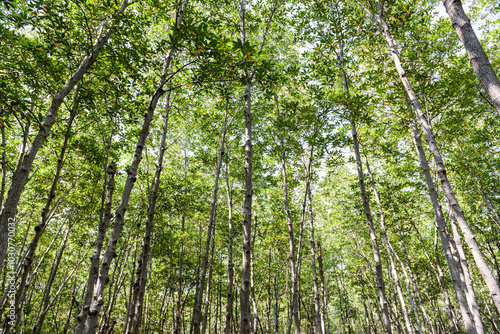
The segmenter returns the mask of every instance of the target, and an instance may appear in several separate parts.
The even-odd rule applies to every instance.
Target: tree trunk
[[[452,304],[451,303],[446,285],[444,279],[444,275],[442,270],[440,261],[439,256],[437,250],[437,244],[438,232],[435,228],[435,237],[434,250],[436,262],[436,266],[434,266],[429,255],[425,244],[419,231],[416,227],[412,221],[412,226],[415,231],[424,251],[425,255],[435,274],[442,291],[445,305],[446,307],[449,323],[450,328],[453,334],[459,334],[460,332],[458,329],[458,327]]]
[[[479,79],[483,88],[487,93],[491,100],[496,111],[500,114],[500,82],[479,40],[476,35],[464,10],[460,0],[444,0],[443,3],[452,22],[453,27],[466,50],[471,64],[476,75]]]
[[[78,98],[76,97],[70,112],[70,117],[67,123],[64,139],[58,158],[56,168],[46,200],[45,204],[42,210],[40,219],[35,229],[35,233],[29,245],[26,253],[18,263],[18,270],[14,277],[10,280],[14,283],[19,276],[22,267],[22,274],[15,296],[15,311],[17,314],[19,305],[24,300],[25,292],[30,286],[26,284],[29,273],[30,274],[36,251],[40,239],[50,218],[50,213],[52,202],[56,195],[56,191],[60,176],[71,132],[72,125],[77,113]],[[0,306],[0,314],[2,314],[7,304],[7,298],[2,298],[2,302]],[[10,326],[8,321],[4,332],[8,334]],[[4,254],[0,255],[0,261],[3,261],[2,257]],[[75,185],[75,183],[69,187],[72,189]],[[7,197],[7,202],[10,200]]]
[[[213,228],[213,233],[211,241],[210,259],[208,276],[208,280],[205,294],[204,303],[205,309],[204,307],[204,312],[202,324],[201,333],[204,334],[206,333],[207,326],[207,322],[209,315],[209,310],[211,298],[210,299],[211,293],[211,284],[213,269],[214,252],[215,244],[215,225]]]
[[[107,170],[108,177],[107,184],[107,189],[105,201],[104,217],[99,224],[95,248],[91,260],[87,282],[87,286],[81,311],[77,317],[77,331],[83,330],[84,320],[86,319],[92,298],[95,283],[98,276],[99,262],[104,240],[112,216],[111,212],[112,200],[114,189],[114,179],[116,170],[116,166],[114,162],[111,162]]]
[[[468,334],[477,334],[477,332],[473,317],[467,304],[462,285],[453,256],[448,233],[439,201],[437,192],[433,182],[429,167],[423,148],[420,134],[414,121],[411,119],[410,124],[414,137],[414,142],[420,162],[421,167],[424,173],[429,194],[432,203],[437,229],[439,231],[441,242],[452,280],[453,286],[459,305],[465,326]],[[436,255],[436,259],[439,259],[437,252]]]
[[[240,294],[240,309],[241,315],[240,334],[250,334],[252,331],[252,321],[250,301],[250,267],[251,245],[252,206],[253,193],[252,178],[252,126],[251,103],[251,76],[245,72],[245,90],[244,95],[245,105],[244,109],[245,123],[245,187],[244,208],[243,231],[242,271]],[[240,0],[240,24],[241,39],[242,43],[246,43],[245,28],[245,0]]]
[[[481,318],[480,310],[477,301],[471,276],[469,269],[467,258],[466,258],[461,239],[455,219],[450,211],[450,220],[452,229],[453,237],[454,242],[458,253],[459,261],[464,277],[464,282],[466,287],[465,291],[468,304],[473,316],[476,329],[478,334],[484,334],[483,322]]]
[[[315,248],[314,225],[314,220],[312,202],[311,188],[309,187],[308,197],[309,203],[309,211],[310,233],[311,262],[312,270],[312,274],[314,291],[315,309],[315,319],[316,329],[318,334],[324,334],[322,326],[320,310],[320,297],[318,284],[318,280],[316,270],[316,252]],[[311,177],[311,171],[310,169],[306,171],[306,182],[310,183]],[[311,151],[311,155],[310,159],[312,159],[312,148]]]
[[[379,212],[380,220],[379,222],[383,235],[385,247],[389,257],[391,268],[392,275],[395,281],[397,292],[398,297],[400,302],[402,311],[404,318],[407,331],[410,334],[414,333],[409,316],[408,311],[404,297],[402,291],[401,285],[394,261],[392,253],[392,247],[389,241],[385,224],[385,218],[373,175],[370,168],[367,158],[365,156],[365,162],[366,166],[370,179],[372,188]]]
[[[254,279],[254,266],[253,268],[254,260],[254,251],[255,241],[257,229],[257,217],[255,214],[254,218],[254,222],[253,233],[251,244],[250,265],[250,283],[252,303],[253,315],[252,333],[257,334],[258,330],[258,313],[255,294]]]
[[[32,334],[37,334],[41,333],[42,328],[45,318],[46,313],[42,312],[49,306],[50,300],[50,295],[52,288],[59,266],[61,259],[67,244],[67,242],[72,225],[70,222],[60,248],[56,257],[55,263],[52,267],[44,292],[43,297],[39,309],[38,313],[40,316],[37,321],[37,322],[33,328]]]
[[[225,176],[226,192],[227,196],[228,212],[228,279],[227,292],[226,315],[226,319],[224,333],[229,334],[231,333],[231,324],[233,321],[232,314],[233,316],[232,308],[233,310],[233,284],[234,276],[233,251],[232,244],[233,238],[232,215],[232,198],[231,189],[229,184],[228,169],[228,164],[226,161]]]
[[[172,334],[179,334],[181,331],[181,319],[182,313],[181,305],[182,285],[182,281],[183,275],[182,277],[183,261],[183,251],[184,241],[182,236],[181,239],[181,243],[180,247],[179,256],[178,273],[179,271],[177,286],[178,284],[176,307],[175,317],[172,329]],[[185,213],[182,216],[182,225],[181,230],[184,234]]]
[[[294,320],[295,330],[295,334],[300,334],[300,324],[298,302],[298,298],[297,275],[295,261],[295,251],[293,226],[288,199],[288,188],[286,164],[286,152],[284,146],[283,135],[280,131],[279,136],[279,140],[281,151],[280,157],[281,159],[281,168],[283,188],[283,199],[285,212],[287,220],[290,260],[290,268],[292,291],[292,316]],[[279,105],[277,96],[275,95],[274,97],[277,109]],[[280,119],[278,115],[278,121]]]
[[[318,239],[317,243],[318,249],[318,263],[319,271],[321,286],[321,319],[322,329],[324,334],[329,334],[330,332],[328,316],[327,310],[326,287],[325,277],[324,273],[323,264],[323,260],[322,247],[320,242]]]
[[[196,297],[196,303],[194,311],[194,334],[199,334],[200,330],[200,324],[202,316],[201,311],[203,296],[209,257],[210,243],[212,240],[212,234],[215,228],[215,221],[217,209],[217,205],[219,185],[220,172],[222,165],[224,154],[225,142],[225,138],[227,130],[227,114],[228,100],[226,100],[226,104],[223,127],[222,130],[221,141],[215,175],[215,180],[210,214],[204,257],[202,265],[202,269],[198,293]]]
[[[396,223],[398,234],[405,258],[408,267],[410,280],[415,290],[416,298],[425,320],[430,334],[436,334],[428,315],[421,300],[420,291],[416,282],[411,265],[411,263],[407,252],[406,245],[403,240],[403,238],[396,214],[394,211],[394,219]]]
[[[131,333],[138,334],[142,322],[143,304],[147,280],[149,261],[151,250],[150,244],[153,227],[153,223],[158,195],[161,174],[163,167],[163,159],[166,148],[166,137],[167,133],[170,107],[170,91],[168,91],[165,100],[165,108],[163,130],[160,147],[158,161],[157,160],[155,175],[153,181],[152,192],[149,199],[147,218],[140,255],[139,257],[136,276],[136,281],[134,284],[134,292],[132,302],[132,310],[130,318],[132,324]]]
[[[441,153],[436,143],[434,135],[430,124],[422,111],[419,100],[412,87],[407,77],[401,62],[398,51],[387,24],[384,17],[382,7],[380,0],[376,0],[378,15],[382,26],[382,30],[399,75],[416,112],[418,120],[424,132],[430,149],[433,155],[437,170],[437,173],[441,182],[443,192],[449,203],[451,210],[457,221],[464,235],[464,237],[472,253],[479,270],[490,291],[491,297],[497,308],[500,312],[500,288],[487,264],[476,240],[468,224],[463,211],[458,202],[446,174],[446,170]]]

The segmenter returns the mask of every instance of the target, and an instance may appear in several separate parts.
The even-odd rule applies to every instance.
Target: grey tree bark
[[[351,130],[356,161],[359,185],[360,185],[361,196],[371,240],[376,270],[377,289],[379,296],[379,301],[381,309],[381,317],[384,328],[386,334],[391,334],[392,331],[388,308],[388,302],[386,297],[385,286],[383,275],[381,259],[369,203],[365,188],[364,178],[357,134],[356,126],[353,118],[350,120]],[[343,76],[343,84],[347,95],[349,96],[349,89],[347,77],[347,74],[344,68],[343,43],[340,43],[337,55],[337,60]]]
[[[69,222],[66,233],[62,241],[62,245],[58,251],[55,261],[53,265],[48,279],[46,285],[40,305],[38,312],[40,315],[32,331],[33,334],[37,334],[41,333],[42,327],[45,319],[46,313],[42,312],[49,306],[50,300],[50,296],[52,288],[59,266],[62,257],[67,244],[68,239],[73,223]]]
[[[155,174],[153,181],[153,190],[150,196],[149,200],[147,218],[137,269],[136,278],[134,285],[134,295],[132,301],[132,310],[130,318],[132,324],[131,333],[138,334],[142,321],[143,305],[146,286],[151,248],[151,237],[153,229],[153,223],[160,182],[161,173],[163,168],[163,159],[166,148],[166,137],[168,129],[168,124],[170,108],[170,98],[171,92],[168,90],[165,100],[165,108],[163,129],[159,153]]]
[[[250,75],[245,73],[246,80],[244,96],[245,105],[244,109],[245,123],[245,188],[244,207],[243,230],[242,272],[240,291],[240,309],[241,315],[240,334],[250,334],[252,330],[252,323],[250,305],[250,264],[251,242],[252,208],[253,191],[252,180],[252,127],[251,104],[251,88]],[[245,0],[240,0],[240,23],[241,40],[244,44],[246,40],[245,27]]]
[[[476,35],[464,10],[460,0],[444,0],[443,3],[450,18],[454,29],[465,48],[474,71],[480,81],[483,88],[490,98],[496,111],[500,114],[500,82],[479,40]]]
[[[316,251],[315,247],[314,226],[314,219],[312,201],[311,187],[309,185],[308,190],[308,199],[309,203],[308,208],[309,213],[310,233],[310,240],[311,262],[311,266],[313,282],[315,307],[314,306],[315,314],[315,318],[316,330],[318,334],[324,334],[321,319],[321,300],[319,291],[318,280],[316,269]],[[306,170],[306,182],[310,184],[311,180],[311,169]],[[311,147],[311,154],[310,159],[313,159],[313,151]]]
[[[442,270],[440,261],[439,256],[437,250],[437,244],[438,232],[436,228],[435,233],[435,253],[436,265],[434,265],[427,250],[426,246],[420,233],[412,221],[412,226],[415,231],[425,253],[427,260],[431,266],[441,288],[443,294],[444,302],[446,307],[449,323],[450,328],[453,334],[459,334],[459,332],[455,315],[449,296],[448,290],[444,280],[444,275]]]
[[[240,309],[241,315],[240,334],[251,334],[252,324],[250,305],[250,274],[251,238],[252,210],[253,189],[252,182],[252,126],[251,103],[251,83],[255,72],[249,72],[245,70],[244,114],[245,118],[245,188],[244,207],[243,230],[242,274],[242,279],[240,291]],[[240,38],[243,44],[246,42],[245,14],[245,0],[240,0]],[[259,52],[261,52],[277,5],[277,1],[273,7],[260,43]]]
[[[455,218],[451,213],[449,209],[451,226],[452,227],[453,239],[458,253],[459,261],[464,277],[464,282],[466,287],[465,292],[468,303],[469,308],[472,313],[478,334],[483,334],[484,332],[483,323],[480,312],[476,296],[474,289],[473,283],[469,269],[468,263],[462,243],[460,234],[459,233]]]
[[[32,266],[39,241],[50,218],[51,206],[56,194],[56,190],[58,185],[69,140],[73,123],[77,113],[78,97],[75,97],[73,105],[70,111],[70,117],[68,120],[62,146],[57,161],[56,168],[48,194],[44,206],[42,210],[40,219],[38,223],[35,227],[35,232],[26,252],[26,253],[18,263],[18,269],[14,278],[13,277],[14,282],[21,275],[20,281],[15,296],[15,311],[17,314],[20,303],[24,300],[25,293],[29,286],[28,276],[31,272]],[[2,302],[0,306],[0,314],[2,314],[7,304],[7,298],[2,298]],[[10,330],[10,322],[7,322],[4,330],[7,334]],[[70,187],[71,190],[75,185],[76,180]],[[57,202],[56,204],[52,209],[57,208]]]

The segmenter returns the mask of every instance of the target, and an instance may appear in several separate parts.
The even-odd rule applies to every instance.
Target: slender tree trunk
[[[464,277],[464,281],[466,288],[465,290],[466,294],[466,298],[473,317],[476,328],[478,334],[484,334],[483,322],[481,318],[480,310],[478,304],[467,260],[458,229],[455,219],[450,211],[450,220],[452,229],[453,237],[454,242],[458,253],[459,261]]]
[[[172,334],[179,334],[181,331],[181,321],[182,311],[181,307],[182,285],[182,281],[183,275],[182,277],[183,261],[183,251],[184,241],[182,236],[181,238],[181,242],[179,254],[179,259],[178,270],[179,274],[177,283],[178,287],[177,292],[177,296],[175,317],[172,329]],[[184,234],[185,213],[182,216],[182,225],[181,230]]]
[[[210,243],[212,239],[212,234],[215,228],[215,221],[217,208],[217,204],[219,185],[220,172],[222,165],[224,154],[225,142],[225,138],[227,130],[227,114],[228,100],[226,100],[225,112],[221,138],[217,167],[216,166],[215,180],[208,229],[204,257],[202,265],[202,269],[198,293],[196,297],[196,303],[194,311],[194,334],[199,334],[202,314],[201,315],[202,300],[205,283],[209,258]]]
[[[321,321],[322,329],[324,334],[330,333],[329,328],[326,328],[327,324],[329,325],[327,310],[326,289],[326,285],[323,264],[323,257],[321,244],[319,240],[317,241],[318,251],[318,263],[319,271],[321,286]]]
[[[500,114],[500,82],[479,40],[476,35],[464,10],[460,0],[444,0],[443,3],[452,22],[453,27],[466,50],[471,64],[476,75],[479,79],[484,90],[485,90],[492,101],[493,105],[498,113]]]
[[[310,186],[309,187],[308,197],[309,203],[309,210],[310,232],[311,262],[314,292],[315,308],[315,319],[316,329],[318,334],[323,334],[323,330],[322,326],[320,310],[321,309],[320,302],[321,298],[319,293],[318,280],[316,270],[316,252],[315,247],[314,226],[314,222],[312,202],[312,198]],[[311,177],[311,172],[309,169],[306,173],[307,182],[310,183]],[[312,158],[312,149],[311,151],[311,160]]]
[[[286,214],[288,231],[290,260],[290,268],[292,291],[292,315],[295,327],[295,334],[300,334],[300,324],[298,302],[298,296],[297,275],[295,261],[295,251],[293,226],[288,199],[288,188],[286,164],[286,152],[284,146],[283,135],[280,131],[279,136],[279,140],[281,151],[280,157],[281,159],[281,168],[283,188],[283,198],[285,213]],[[277,95],[274,97],[277,109],[279,107]]]
[[[245,121],[245,187],[244,208],[243,231],[242,271],[241,285],[240,290],[240,309],[241,315],[240,334],[250,334],[252,331],[252,325],[250,299],[250,271],[251,243],[252,207],[253,192],[252,179],[252,126],[251,103],[251,76],[247,73],[245,73],[246,82],[244,95],[245,105],[244,111]],[[246,43],[245,22],[245,0],[240,0],[240,24],[241,39],[242,43]]]
[[[151,236],[153,228],[153,223],[158,195],[161,174],[163,167],[163,159],[166,148],[166,137],[168,129],[168,125],[170,106],[170,91],[168,91],[165,100],[165,108],[163,129],[159,153],[155,174],[153,181],[152,191],[149,200],[147,219],[137,268],[136,281],[134,284],[134,292],[132,302],[132,310],[130,318],[132,324],[131,331],[132,334],[138,334],[142,322],[143,304],[147,280],[150,252],[151,254]]]
[[[415,290],[416,298],[425,320],[430,334],[435,334],[435,331],[433,327],[429,317],[423,305],[419,289],[414,276],[407,250],[406,245],[403,240],[403,235],[402,235],[398,220],[395,211],[394,214],[394,218],[398,232],[398,234],[405,258],[408,267],[410,280]]]
[[[388,45],[390,53],[402,82],[406,90],[416,112],[418,120],[424,132],[430,149],[433,155],[443,192],[449,203],[451,210],[457,221],[462,231],[480,272],[488,287],[494,303],[500,313],[500,288],[491,270],[488,266],[480,249],[476,239],[468,224],[463,211],[458,202],[446,174],[446,170],[441,153],[436,143],[434,135],[430,124],[422,111],[419,100],[412,87],[407,77],[401,62],[397,48],[384,17],[382,7],[380,0],[375,0],[383,33]]]
[[[389,241],[385,224],[385,218],[373,175],[370,168],[367,158],[365,156],[365,162],[366,166],[370,179],[372,188],[379,212],[380,220],[380,227],[383,233],[384,242],[386,250],[388,254],[390,262],[392,275],[395,281],[398,296],[405,321],[406,329],[409,334],[413,334],[414,333],[409,316],[408,311],[404,297],[402,291],[401,285],[394,261],[392,253],[392,248]]]
[[[0,208],[1,206],[2,208],[4,199],[6,182],[7,165],[6,162],[6,146],[5,129],[5,125],[3,121],[2,122],[0,126],[1,136],[2,143],[1,141],[2,152],[1,163],[2,172],[2,176],[0,192]],[[2,110],[1,114],[3,114],[7,111],[3,110]],[[1,274],[1,269],[0,272]]]
[[[100,334],[106,334],[110,333],[116,321],[111,319],[111,313],[113,309],[121,289],[124,286],[126,278],[125,269],[127,263],[131,252],[128,245],[131,233],[129,233],[124,244],[123,249],[118,256],[118,261],[119,265],[115,266],[112,275],[112,279],[109,281],[111,282],[108,288],[108,293],[110,297],[108,300],[108,304],[105,306],[106,312],[105,312],[101,327],[99,331]],[[118,277],[116,280],[115,278],[118,271]],[[112,323],[110,328],[110,321],[113,322]],[[123,259],[124,254],[125,258]]]
[[[444,275],[442,270],[440,261],[437,249],[438,235],[437,229],[435,229],[434,253],[436,261],[436,266],[434,266],[429,255],[425,244],[419,231],[416,227],[412,221],[412,226],[415,231],[424,251],[425,255],[435,274],[441,288],[443,294],[444,302],[446,307],[449,323],[450,328],[453,334],[459,334],[458,326],[454,312],[453,307],[450,300],[448,290],[445,283],[444,279]]]
[[[275,301],[274,306],[274,334],[278,334],[279,332],[279,316],[278,297],[278,282],[277,275],[275,275],[274,278],[274,297]]]
[[[252,173],[252,126],[251,103],[251,83],[255,72],[250,73],[245,70],[245,88],[244,97],[245,105],[244,109],[245,121],[245,187],[244,207],[243,228],[242,275],[240,293],[240,309],[241,315],[240,334],[250,334],[252,329],[252,319],[250,307],[250,266],[251,244],[252,204],[253,196]],[[245,0],[240,0],[240,38],[243,44],[246,42],[245,16]],[[260,43],[259,52],[261,52],[277,5],[277,1],[273,7]]]
[[[385,289],[385,284],[383,276],[382,266],[378,244],[372,218],[372,216],[365,188],[363,172],[356,127],[353,117],[350,122],[353,140],[355,157],[357,166],[358,179],[360,186],[361,196],[366,217],[366,221],[368,226],[371,240],[376,270],[377,287],[379,296],[379,300],[381,308],[381,316],[384,328],[386,334],[391,334],[392,330],[389,317],[388,306]],[[343,51],[343,43],[340,43],[337,60],[343,76],[343,83],[345,91],[348,97],[350,95],[347,77],[347,74],[344,68]]]
[[[37,321],[37,322],[33,328],[32,334],[37,334],[41,333],[42,328],[45,318],[46,313],[42,313],[48,306],[50,302],[50,295],[52,288],[59,266],[62,256],[66,247],[70,231],[71,231],[72,223],[70,223],[67,228],[67,230],[58,253],[54,264],[52,267],[50,275],[45,288],[43,296],[38,313],[40,316]]]
[[[208,280],[205,294],[204,303],[205,309],[204,307],[204,312],[202,324],[201,333],[204,334],[206,333],[207,326],[207,322],[209,315],[210,302],[211,298],[210,299],[211,293],[211,284],[213,269],[214,252],[215,244],[215,225],[214,227],[211,242],[210,259],[208,276]]]
[[[86,319],[89,310],[95,283],[98,277],[99,261],[105,236],[112,216],[111,212],[112,200],[114,189],[114,178],[116,170],[116,166],[114,162],[111,162],[107,170],[108,177],[107,184],[107,189],[105,203],[104,216],[99,225],[95,248],[91,260],[87,282],[87,286],[81,311],[77,317],[77,331],[83,330],[84,320]]]
[[[477,332],[471,312],[467,304],[462,285],[456,266],[450,242],[448,233],[439,201],[437,192],[433,182],[429,167],[423,148],[420,134],[414,121],[411,120],[410,124],[414,137],[414,142],[420,162],[421,167],[424,173],[430,198],[433,205],[434,214],[437,228],[439,232],[442,246],[448,266],[452,280],[453,286],[459,305],[465,326],[468,334],[477,334]],[[436,259],[439,260],[438,254],[436,253]]]
[[[372,334],[370,322],[369,315],[366,303],[367,298],[366,298],[364,282],[362,278],[361,271],[361,267],[359,267],[358,270],[358,278],[361,288],[361,294],[363,306],[365,314],[365,320],[366,324],[365,331],[366,334]]]
[[[225,175],[226,192],[227,196],[228,212],[228,277],[227,292],[226,315],[226,319],[224,333],[229,334],[231,333],[231,324],[233,321],[232,313],[233,305],[233,285],[234,275],[233,252],[232,244],[233,240],[232,213],[232,198],[231,189],[229,184],[228,169],[228,162],[226,162]]]
[[[67,96],[80,81],[90,68],[111,36],[114,30],[121,20],[121,15],[131,3],[125,0],[117,13],[114,17],[107,31],[101,36],[93,47],[91,53],[83,59],[78,68],[68,80],[64,87],[56,93],[52,100],[44,120],[28,151],[20,157],[12,176],[11,183],[4,205],[0,214],[0,274],[2,270],[5,257],[7,253],[8,237],[8,224],[14,222],[21,194],[28,180],[32,165],[39,150],[49,135],[52,127],[56,120],[59,108]]]
[[[254,253],[255,241],[257,229],[257,224],[258,222],[256,214],[254,217],[254,223],[252,240],[251,244],[250,265],[250,283],[252,303],[253,314],[253,318],[252,333],[257,334],[258,330],[258,313],[256,301],[254,282],[254,266],[253,268],[254,260]]]

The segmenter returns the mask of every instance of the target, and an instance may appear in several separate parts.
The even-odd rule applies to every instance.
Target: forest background
[[[500,83],[495,73],[500,67],[500,5],[494,0],[459,1],[351,0],[160,1],[140,0],[3,0],[0,5],[0,127],[1,131],[0,296],[1,333],[291,333],[469,333],[500,333],[500,217],[497,209],[500,204]]]

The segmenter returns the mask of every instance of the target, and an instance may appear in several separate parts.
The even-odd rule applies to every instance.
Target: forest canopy
[[[0,167],[0,333],[115,333],[230,334],[299,333],[471,334],[500,333],[500,126],[500,6],[496,0],[302,0],[161,0],[3,0],[0,4]]]

